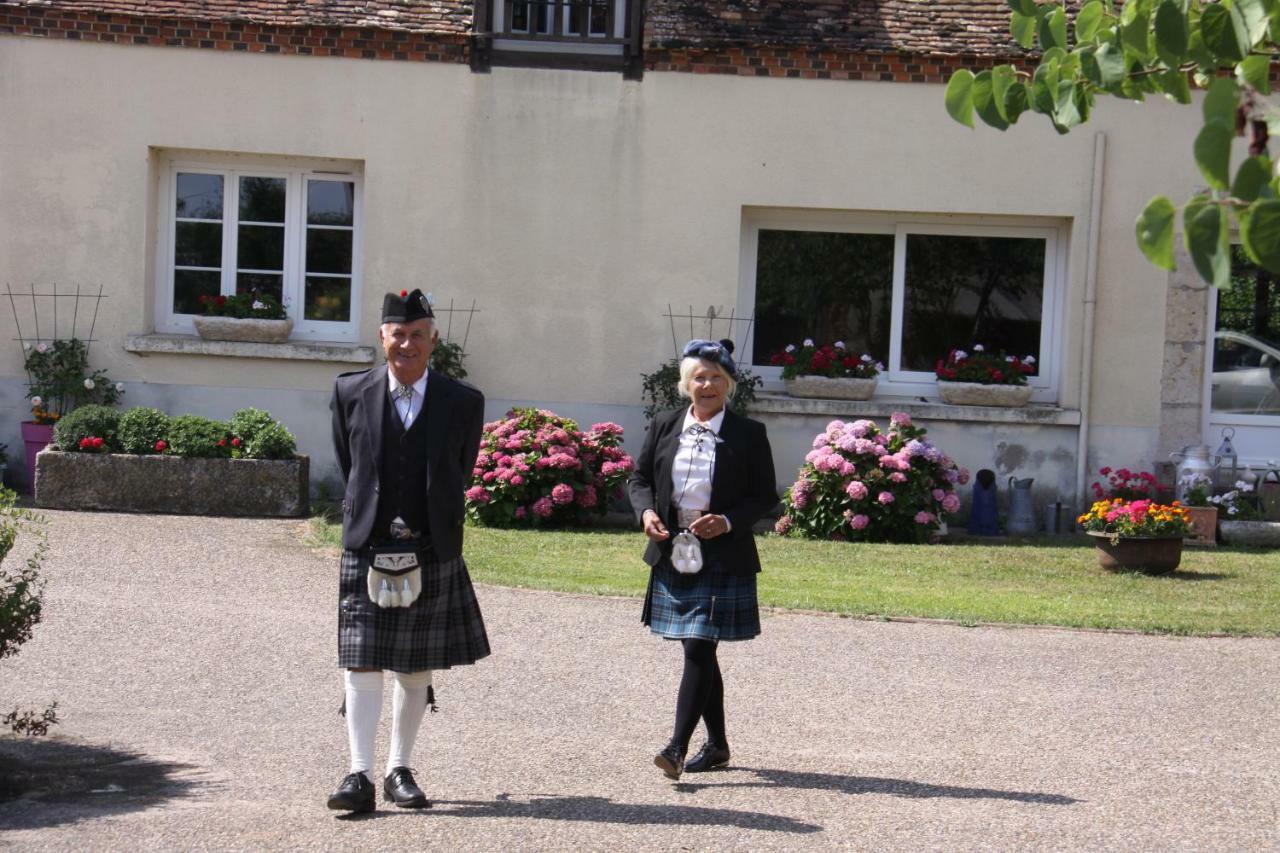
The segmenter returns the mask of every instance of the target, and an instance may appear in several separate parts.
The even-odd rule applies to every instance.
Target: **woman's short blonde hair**
[[[688,398],[692,397],[690,385],[694,372],[703,366],[713,367],[717,370],[727,379],[729,386],[726,399],[732,399],[737,387],[737,382],[733,375],[722,365],[718,362],[693,356],[683,358],[680,364],[680,376],[677,386],[678,393],[682,396]]]

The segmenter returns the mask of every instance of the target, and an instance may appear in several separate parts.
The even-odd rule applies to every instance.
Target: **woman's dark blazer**
[[[728,517],[732,531],[718,537],[702,540],[704,566],[714,571],[745,575],[761,571],[752,525],[779,503],[772,455],[764,424],[726,410],[717,443],[709,512]],[[656,414],[649,426],[644,445],[629,483],[630,500],[642,524],[645,510],[654,509],[674,536],[677,529],[672,478],[672,468],[687,407]],[[669,539],[660,543],[649,541],[644,557],[646,563],[653,567],[670,557],[672,543]]]

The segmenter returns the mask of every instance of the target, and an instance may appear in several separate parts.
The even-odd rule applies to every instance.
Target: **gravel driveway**
[[[55,773],[55,788],[0,805],[0,847],[21,850],[114,849],[575,849],[1274,850],[1280,842],[1280,641],[1197,639],[860,621],[808,615],[768,614],[761,639],[722,650],[734,767],[671,784],[650,763],[670,732],[679,664],[678,647],[650,636],[639,623],[639,601],[479,587],[494,654],[480,664],[438,675],[439,713],[427,717],[415,762],[434,809],[416,814],[380,808],[372,818],[339,819],[323,803],[347,766],[338,669],[334,665],[336,560],[302,547],[297,522],[53,512],[45,621],[17,657],[0,662],[0,707],[35,707],[57,698],[63,721],[50,741],[0,741],[0,753]],[[637,592],[643,586],[637,536]]]

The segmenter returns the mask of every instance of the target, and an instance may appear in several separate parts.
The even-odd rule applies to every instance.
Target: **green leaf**
[[[1238,81],[1242,84],[1248,85],[1265,95],[1270,93],[1270,58],[1266,55],[1255,54],[1247,57],[1236,66],[1236,74]]]
[[[1217,69],[1217,60],[1205,45],[1202,32],[1196,25],[1190,31],[1187,53],[1188,58],[1198,66],[1200,70],[1211,74]]]
[[[1176,68],[1187,54],[1189,40],[1189,33],[1185,16],[1179,4],[1173,0],[1162,0],[1156,9],[1154,30],[1157,54],[1162,61],[1171,68]]]
[[[973,115],[973,97],[972,92],[974,81],[974,75],[968,69],[959,69],[953,73],[946,88],[944,98],[947,111],[954,120],[970,128],[974,128]]]
[[[1035,112],[1048,115],[1052,115],[1055,105],[1053,95],[1047,83],[1043,80],[1036,80],[1031,84],[1030,95],[1030,108]]]
[[[972,85],[972,102],[974,110],[985,123],[1000,130],[1005,130],[1009,125],[1002,115],[994,100],[992,72],[988,70],[984,70],[975,76]]]
[[[1176,216],[1176,209],[1170,200],[1163,196],[1157,196],[1149,202],[1137,219],[1136,224],[1136,232],[1139,247],[1150,262],[1157,266],[1170,271],[1175,269],[1173,246]]]
[[[991,68],[992,100],[994,105],[1001,118],[1007,119],[1004,109],[1005,98],[1016,77],[1016,69],[1011,65],[1002,65]]]
[[[1180,104],[1191,104],[1191,89],[1186,73],[1177,69],[1171,69],[1157,75],[1161,88],[1167,97]]]
[[[1267,156],[1253,156],[1246,159],[1241,163],[1231,187],[1232,196],[1243,201],[1252,202],[1256,200],[1270,179],[1271,162]]]
[[[1123,45],[1145,60],[1150,57],[1151,53],[1150,43],[1151,39],[1151,17],[1147,3],[1130,0],[1123,8],[1121,19],[1121,32]]]
[[[1015,13],[1034,17],[1036,13],[1036,4],[1035,0],[1007,0],[1009,8]]]
[[[1054,5],[1039,8],[1039,19],[1038,34],[1042,49],[1047,50],[1054,47],[1066,49],[1068,45],[1067,32],[1067,22],[1065,10],[1061,6]]]
[[[1063,80],[1058,83],[1055,100],[1055,106],[1052,117],[1056,128],[1061,133],[1065,133],[1071,128],[1081,123],[1083,119],[1075,97],[1076,87],[1071,80]]]
[[[1234,134],[1228,127],[1216,122],[1212,122],[1204,126],[1195,140],[1194,147],[1195,160],[1202,174],[1212,188],[1226,191],[1230,180],[1230,149]]]
[[[1105,9],[1101,0],[1089,0],[1080,8],[1075,21],[1075,29],[1077,44],[1092,41],[1097,34],[1104,18]]]
[[[1098,67],[1102,86],[1110,90],[1122,82],[1125,77],[1125,63],[1123,53],[1121,49],[1109,43],[1103,43],[1093,55]]]
[[[1011,14],[1010,31],[1016,42],[1025,49],[1030,49],[1035,46],[1036,32],[1038,24],[1038,18],[1034,15],[1028,15],[1015,11]]]
[[[1029,101],[1028,88],[1023,82],[1015,80],[1005,94],[1003,104],[1005,117],[1010,124],[1016,123],[1020,115],[1028,109]]]
[[[1207,204],[1198,210],[1186,227],[1187,248],[1196,267],[1202,278],[1216,287],[1222,287],[1228,282],[1230,269],[1229,235],[1226,220],[1217,204]]]
[[[1242,215],[1240,233],[1242,243],[1253,260],[1271,272],[1280,272],[1280,200],[1273,199],[1258,202],[1250,207],[1247,217]]]
[[[1238,85],[1228,77],[1216,77],[1210,85],[1202,105],[1204,119],[1206,123],[1219,123],[1234,130],[1235,124],[1235,115],[1239,99]]]
[[[1230,5],[1238,11],[1244,23],[1247,41],[1246,48],[1250,49],[1255,45],[1266,35],[1269,23],[1269,15],[1266,3],[1261,0],[1232,0]]]
[[[1201,15],[1200,30],[1205,48],[1218,60],[1233,63],[1240,61],[1246,54],[1247,31],[1239,12],[1218,3],[1206,7]]]

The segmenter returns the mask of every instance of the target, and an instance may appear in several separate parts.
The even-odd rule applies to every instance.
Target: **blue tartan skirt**
[[[338,632],[338,665],[343,668],[371,668],[404,672],[417,672],[473,663],[489,654],[490,649],[482,616],[466,566],[461,557],[443,562],[424,562],[422,569],[422,593],[409,608],[381,608],[368,598],[366,577],[369,564],[367,552],[344,550],[340,565]]]
[[[705,568],[697,574],[689,575],[676,572],[668,560],[664,559],[652,569],[641,620],[651,631],[668,639],[702,639],[718,641],[750,640],[761,633],[755,573],[744,577]]]

